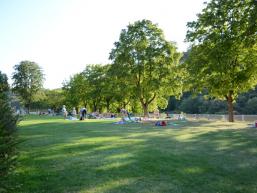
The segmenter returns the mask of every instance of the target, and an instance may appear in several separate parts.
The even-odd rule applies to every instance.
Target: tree
[[[111,105],[112,101],[113,103],[116,95],[117,97],[117,89],[116,91],[117,86],[116,83],[111,75],[111,72],[109,71],[110,67],[109,63],[108,65],[104,65],[102,66],[104,75],[102,78],[103,86],[102,92],[104,101],[105,101],[105,104],[107,112],[110,112]]]
[[[8,177],[13,169],[16,163],[16,156],[17,152],[16,149],[17,143],[16,132],[16,128],[18,117],[13,115],[14,114],[10,106],[10,104],[7,92],[9,91],[9,86],[7,80],[7,76],[0,71],[0,192],[9,192],[11,187],[8,182]]]
[[[69,81],[65,83],[63,88],[65,92],[66,100],[69,104],[77,107],[78,105],[83,104],[86,108],[86,106],[90,107],[92,111],[102,110],[106,107],[106,111],[110,111],[110,107],[112,102],[113,102],[117,92],[117,87],[116,83],[111,75],[109,71],[110,65],[103,65],[98,64],[94,65],[87,65],[86,69],[82,72],[74,75]]]
[[[181,84],[178,88],[174,84],[175,81],[171,81],[171,77],[175,77],[175,67],[179,64],[180,55],[176,50],[176,48],[174,44],[165,40],[162,30],[155,24],[148,20],[141,20],[143,21],[138,21],[133,24],[128,25],[127,29],[123,29],[120,35],[119,42],[115,42],[112,50],[110,54],[110,58],[113,62],[112,66],[118,78],[127,84],[124,90],[128,88],[131,91],[132,97],[139,100],[144,111],[144,115],[148,116],[148,107],[154,100],[158,100],[162,98],[166,98],[169,94],[177,94],[177,91],[181,89]]]
[[[111,65],[107,73],[109,78],[111,79],[111,84],[112,84],[111,88],[113,95],[113,101],[115,102],[116,106],[116,111],[119,112],[123,108],[129,110],[133,110],[129,108],[132,107],[137,103],[135,103],[136,99],[133,96],[133,92],[132,88],[129,83],[130,83],[128,79],[124,78],[122,78],[120,74],[121,70],[119,69],[114,68],[114,67],[115,66]],[[134,104],[132,105],[129,104]]]
[[[186,67],[189,74],[188,81],[194,89],[199,90],[206,88],[211,96],[222,99],[226,99],[228,106],[229,121],[234,122],[233,113],[233,103],[240,92],[245,92],[254,87],[257,83],[256,72],[257,74],[257,33],[256,35],[257,27],[256,23],[249,21],[256,21],[256,12],[252,12],[252,9],[256,9],[256,0],[233,0],[229,1],[219,0],[212,0],[206,7],[198,17],[197,21],[187,23],[189,29],[187,33],[187,41],[192,42],[192,45],[190,55],[186,63]]]
[[[46,89],[42,89],[41,91],[40,89],[41,96],[38,100],[31,103],[31,108],[41,110],[49,109],[49,108],[55,111],[61,110],[60,109],[65,102],[64,100],[65,98],[64,93],[62,89],[51,89],[53,90]]]
[[[8,79],[6,75],[7,74],[5,74],[0,71],[0,93],[7,92],[9,89]]]
[[[61,108],[64,103],[64,95],[63,90],[59,89],[55,89],[51,90],[46,90],[45,93],[46,97],[46,101],[45,101],[48,106],[48,108],[50,107],[52,109],[56,111]]]
[[[69,107],[74,107],[79,108],[79,105],[83,104],[86,108],[88,101],[88,91],[89,87],[84,73],[83,72],[81,73],[76,74],[70,78],[70,80],[65,83],[64,82],[63,88],[65,97],[65,101]]]
[[[15,71],[12,78],[13,78],[14,82],[13,83],[13,91],[19,94],[20,96],[24,102],[29,114],[31,102],[35,100],[38,92],[42,87],[43,83],[43,74],[41,69],[38,65],[37,63],[29,61],[23,61],[19,64],[14,66]]]
[[[92,110],[95,111],[99,110],[100,111],[101,111],[103,107],[104,93],[105,84],[107,68],[106,67],[99,64],[95,64],[97,65],[88,65],[84,71],[83,72],[88,82],[89,87],[87,88],[88,92],[88,96],[91,100],[90,101],[90,105],[92,106]]]

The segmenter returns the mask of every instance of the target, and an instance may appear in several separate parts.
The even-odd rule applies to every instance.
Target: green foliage
[[[104,65],[103,68],[104,72],[103,70],[104,76],[102,77],[103,85],[104,83],[102,91],[103,98],[107,112],[111,112],[112,107],[113,109],[113,104],[120,94],[117,89],[118,87],[110,71],[110,65]]]
[[[178,100],[173,97],[170,98],[166,111],[171,111],[179,113],[179,112],[183,112],[191,114],[224,114],[226,109],[226,105],[224,101],[219,100],[210,98],[207,98],[202,94],[195,95],[190,92],[185,92],[182,97]]]
[[[1,90],[0,95],[0,192],[9,192],[14,188],[10,183],[8,178],[10,174],[13,170],[16,162],[16,147],[17,143],[16,134],[16,126],[18,118],[14,115],[12,110],[10,106],[9,100],[6,92],[8,91],[8,83],[6,86],[7,80],[6,75],[0,72],[0,86]]]
[[[249,99],[247,102],[246,107],[246,111],[250,114],[257,114],[257,97],[256,97]]]
[[[120,112],[120,109],[124,108],[128,110],[129,111],[137,112],[141,112],[141,107],[138,106],[139,101],[134,97],[133,93],[132,88],[129,83],[127,79],[120,76],[119,75],[119,70],[111,66],[109,70],[108,71],[108,76],[110,77],[111,81],[111,90],[113,98],[114,104],[114,106],[116,106],[117,111]]]
[[[193,98],[189,97],[191,98],[186,98],[183,100],[182,101],[179,107],[179,108],[182,112],[195,114],[199,114],[200,112],[201,106],[203,103],[203,102],[202,98],[198,97]]]
[[[65,83],[63,88],[65,96],[65,101],[69,107],[76,106],[74,107],[84,106],[89,108],[94,111],[98,110],[102,111],[105,107],[109,112],[111,103],[115,95],[115,87],[116,89],[115,83],[109,73],[108,74],[109,65],[102,65],[96,64],[98,65],[87,65],[86,69],[82,72],[74,75],[70,80]]]
[[[29,113],[31,103],[34,101],[38,100],[38,98],[42,96],[36,94],[38,94],[38,93],[41,89],[43,85],[43,74],[41,69],[38,65],[37,63],[29,61],[21,61],[19,64],[14,66],[15,71],[12,78],[13,78],[14,82],[13,83],[13,91],[18,94],[21,97],[25,104],[25,106],[28,110]]]
[[[206,91],[202,94],[195,95],[195,93],[189,92],[184,92],[182,96],[179,100],[174,97],[170,97],[168,105],[166,109],[165,108],[166,111],[179,112],[181,111],[186,113],[193,114],[225,114],[226,110],[226,101],[213,98],[206,98],[206,95],[208,95],[208,91]],[[238,114],[257,114],[257,107],[256,109],[257,103],[256,99],[257,97],[257,85],[256,88],[245,93],[240,94],[234,104],[235,108],[235,112]]]
[[[37,100],[31,103],[31,109],[38,110],[45,110],[50,108],[51,109],[55,111],[61,110],[60,109],[64,103],[65,99],[64,93],[62,89],[53,89],[51,90],[47,89],[43,89],[39,91],[37,95],[41,95],[37,97]]]
[[[88,89],[88,98],[90,98],[90,105],[92,110],[95,111],[99,110],[101,112],[103,108],[104,99],[104,95],[105,93],[107,98],[110,95],[108,91],[108,88],[110,87],[107,86],[108,82],[106,82],[106,75],[108,68],[108,66],[101,65],[97,64],[99,65],[88,65],[84,71],[83,73],[84,73],[89,86],[87,89]]]
[[[244,1],[238,0],[225,1],[221,0],[212,0],[198,16],[198,20],[193,22],[188,23],[188,27],[187,40],[193,43],[189,57],[186,63],[186,67],[189,74],[188,81],[194,89],[201,90],[207,87],[209,95],[219,98],[228,100],[229,114],[229,120],[233,122],[233,109],[232,102],[235,100],[239,93],[245,92],[254,87],[257,83],[257,43],[257,33],[250,33],[251,30],[257,31],[257,26],[249,21],[256,20],[256,14],[252,12],[252,0],[248,0]]]
[[[112,66],[112,70],[119,80],[126,84],[125,85],[124,89],[130,92],[132,96],[131,97],[140,101],[146,115],[148,111],[148,106],[156,99],[173,94],[179,94],[181,90],[181,84],[175,85],[175,77],[177,76],[175,67],[179,64],[180,55],[176,50],[176,48],[174,44],[165,40],[162,30],[155,24],[148,20],[141,20],[143,21],[138,21],[133,24],[128,25],[127,29],[123,29],[120,35],[119,41],[114,43],[114,47],[110,54],[110,58],[113,62]]]
[[[79,73],[77,74],[76,74],[72,77],[71,77],[69,81],[65,82],[63,86],[63,93],[65,97],[65,104],[70,108],[74,107],[79,108],[79,106],[81,103],[86,104],[87,102],[87,95],[89,86],[83,74],[84,73]]]
[[[62,89],[55,89],[53,90],[47,90],[45,91],[46,99],[46,103],[48,104],[48,108],[50,107],[51,109],[56,110],[62,106],[63,103],[64,105],[64,99],[65,101],[63,91]]]
[[[9,89],[8,79],[6,75],[7,74],[5,74],[0,71],[0,93],[7,92]]]
[[[257,85],[254,90],[250,90],[250,91],[246,93],[240,94],[236,102],[235,107],[236,111],[240,113],[241,114],[257,114]]]

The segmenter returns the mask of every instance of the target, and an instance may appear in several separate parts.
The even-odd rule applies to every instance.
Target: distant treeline
[[[185,92],[181,98],[179,99],[174,98],[176,97],[170,97],[168,105],[166,111],[174,112],[176,113],[183,112],[193,114],[226,114],[227,112],[227,105],[226,101],[217,100],[209,98],[205,98],[203,93],[201,94],[195,95],[190,92]],[[237,114],[257,114],[257,85],[254,90],[250,90],[250,91],[239,95],[235,103],[234,108],[234,113]]]

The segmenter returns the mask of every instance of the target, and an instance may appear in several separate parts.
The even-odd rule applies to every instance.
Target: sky
[[[60,88],[65,80],[69,80],[71,76],[84,70],[87,64],[106,64],[112,62],[108,60],[110,51],[114,46],[114,42],[118,41],[121,30],[126,28],[128,24],[144,19],[148,19],[159,26],[164,32],[166,40],[176,42],[179,51],[185,51],[189,45],[184,42],[187,29],[186,23],[197,19],[196,14],[201,12],[204,7],[203,0],[0,0],[0,71],[7,74],[11,84],[11,76],[14,71],[13,66],[24,60],[34,61],[41,67],[45,76],[44,87],[49,89]]]

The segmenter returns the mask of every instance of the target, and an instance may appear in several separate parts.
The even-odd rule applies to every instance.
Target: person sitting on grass
[[[155,126],[167,126],[167,123],[164,121],[157,121],[155,124]]]
[[[76,117],[77,113],[75,107],[73,107],[72,113],[72,117]]]

